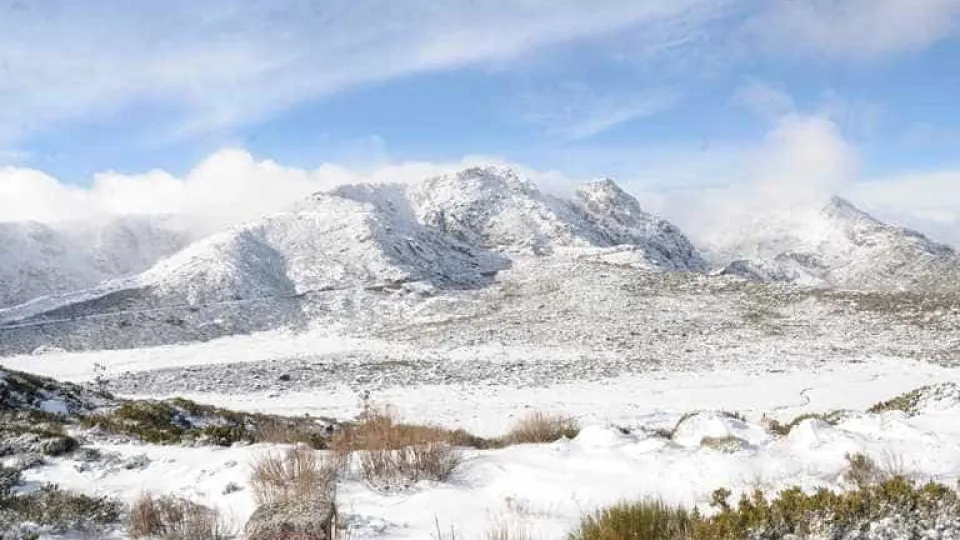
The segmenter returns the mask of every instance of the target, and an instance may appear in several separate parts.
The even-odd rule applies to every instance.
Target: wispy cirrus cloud
[[[355,86],[418,72],[508,62],[548,46],[691,18],[722,7],[720,0],[649,0],[641,2],[598,0],[587,9],[577,0],[516,0],[452,0],[447,2],[380,0],[278,0],[266,3],[229,0],[138,2],[99,0],[81,3],[64,0],[42,2],[6,1],[0,8],[0,134],[12,141],[65,121],[103,119],[130,105],[152,105],[163,111],[172,131],[186,135],[254,122],[295,105]]]
[[[759,41],[759,46],[774,52],[816,56],[834,59],[861,60],[875,60],[911,51],[921,50],[956,33],[960,28],[960,0],[781,0],[764,3],[765,7],[748,18],[744,27],[748,34]]]
[[[583,83],[567,83],[554,90],[538,92],[524,97],[521,115],[525,121],[541,127],[548,136],[564,141],[577,141],[587,139],[623,124],[655,116],[674,108],[681,98],[681,92],[669,90],[616,90]]]

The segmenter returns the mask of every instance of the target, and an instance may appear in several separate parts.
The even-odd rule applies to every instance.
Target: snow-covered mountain
[[[439,231],[413,220],[410,209],[405,207],[394,186],[346,186],[332,192],[317,194],[283,212],[216,234],[161,262],[140,276],[140,284],[151,288],[155,295],[193,304],[214,301],[297,294],[343,288],[393,286],[414,282],[425,282],[435,286],[473,286],[486,282],[491,275],[507,267],[507,259],[465,244]]]
[[[429,179],[411,190],[409,198],[419,220],[473,246],[509,253],[551,254],[558,248],[618,248],[617,252],[630,251],[633,255],[632,260],[644,266],[667,271],[702,271],[706,266],[700,254],[680,230],[668,222],[643,211],[637,200],[609,179],[594,181],[578,188],[573,199],[564,199],[541,192],[535,185],[506,167],[480,167]]]
[[[0,307],[18,304],[40,296],[71,292],[91,287],[103,281],[144,271],[163,257],[172,254],[188,244],[189,235],[171,218],[137,216],[124,216],[97,223],[69,223],[50,225],[33,222],[0,223]]]
[[[430,179],[415,185],[349,185],[312,196],[282,212],[212,235],[161,261],[139,275],[103,283],[88,290],[43,298],[0,311],[0,322],[22,326],[33,347],[50,337],[32,328],[51,324],[79,336],[78,341],[94,340],[89,334],[137,335],[128,339],[108,338],[121,346],[204,338],[293,324],[304,324],[335,312],[369,318],[403,304],[388,297],[357,296],[358,291],[397,291],[401,293],[478,288],[490,284],[494,275],[512,266],[515,258],[588,258],[651,271],[699,271],[706,268],[700,254],[676,227],[643,211],[636,200],[607,179],[582,186],[570,200],[546,194],[511,169],[484,166]],[[126,321],[114,330],[108,330],[104,318]]]
[[[884,223],[839,197],[835,197],[817,211],[792,216],[790,220],[754,224],[753,234],[744,234],[742,242],[727,247],[725,254],[728,261],[719,273],[739,276],[758,281],[790,282],[815,286],[867,290],[950,290],[956,292],[960,283],[960,257],[951,247],[934,242],[918,232]]]

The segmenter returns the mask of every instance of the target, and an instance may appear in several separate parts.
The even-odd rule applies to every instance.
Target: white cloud
[[[306,100],[321,97],[351,86],[423,71],[510,60],[553,44],[602,36],[629,28],[639,31],[671,21],[694,18],[723,4],[718,0],[651,0],[640,2],[597,0],[586,10],[578,0],[453,0],[445,2],[373,0],[278,0],[264,3],[228,0],[146,2],[53,0],[45,2],[17,2],[0,7],[0,137],[13,141],[62,121],[104,118],[128,105],[154,104],[163,110],[175,135],[227,128],[259,119]]]
[[[472,165],[504,162],[495,157],[471,156],[449,163],[409,162],[389,164],[371,170],[353,169],[327,163],[311,170],[282,166],[271,160],[257,161],[245,150],[227,149],[212,154],[180,179],[160,169],[137,175],[127,175],[109,172],[96,175],[87,188],[65,184],[50,176],[32,169],[8,167],[0,170],[0,222],[31,220],[45,222],[97,219],[105,216],[125,214],[175,214],[184,216],[200,235],[277,211],[309,194],[349,183],[412,182]],[[521,171],[542,184],[555,186],[564,182],[562,174],[519,166]]]
[[[850,196],[863,203],[865,207],[874,212],[881,217],[918,230],[938,240],[949,243],[960,248],[960,170],[947,170],[943,171],[910,174],[874,179],[860,183],[849,190]]]
[[[763,48],[831,58],[866,60],[923,49],[957,31],[960,20],[960,0],[777,0],[763,3],[763,9],[747,23],[747,32],[760,39],[759,45]]]

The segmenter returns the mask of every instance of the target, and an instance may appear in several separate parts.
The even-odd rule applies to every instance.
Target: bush
[[[655,539],[670,540],[777,540],[794,535],[801,537],[850,538],[869,529],[871,524],[887,521],[889,538],[919,538],[926,531],[936,529],[948,538],[960,534],[960,525],[955,518],[960,510],[960,498],[955,490],[940,484],[932,483],[918,485],[902,477],[894,477],[874,484],[864,485],[852,491],[837,493],[824,489],[808,494],[795,487],[780,492],[776,498],[768,499],[760,489],[749,495],[744,494],[736,505],[729,504],[729,490],[718,490],[714,495],[712,505],[718,510],[711,517],[702,517],[696,510],[692,512],[655,502],[621,504],[584,518],[579,528],[570,535],[571,540]]]
[[[357,423],[346,427],[333,437],[330,444],[335,453],[345,459],[352,453],[357,453],[361,478],[372,484],[384,487],[412,484],[422,480],[445,481],[462,460],[462,454],[451,441],[456,436],[462,436],[462,432],[453,432],[431,426],[412,425],[400,423],[392,409],[366,409]]]
[[[325,448],[327,437],[324,426],[319,425],[311,419],[286,417],[238,412],[200,404],[181,398],[174,398],[164,401],[126,401],[107,414],[91,416],[83,419],[82,426],[89,428],[98,428],[109,432],[136,437],[146,442],[157,444],[179,444],[186,441],[200,441],[219,446],[229,446],[238,442],[304,443],[316,448]]]
[[[787,436],[797,426],[802,422],[806,420],[813,419],[819,420],[830,425],[837,425],[843,418],[846,412],[838,410],[825,413],[805,413],[798,416],[786,424],[781,423],[775,420],[770,421],[766,429],[773,433],[782,436]]]
[[[535,412],[526,417],[519,420],[515,423],[505,437],[505,441],[509,444],[549,443],[564,438],[572,439],[578,435],[580,427],[576,419],[557,415],[550,415],[540,412]]]
[[[709,448],[720,452],[731,453],[739,451],[749,447],[749,443],[745,440],[741,438],[733,436],[713,437],[708,436],[701,439],[700,447]]]
[[[635,503],[622,503],[600,511],[583,519],[578,529],[570,535],[570,540],[668,540],[689,538],[696,518],[685,510],[668,506],[661,501],[644,501]]]
[[[880,468],[873,459],[861,453],[857,453],[852,455],[848,453],[845,457],[848,463],[847,467],[843,474],[844,481],[845,480],[858,488],[864,488],[877,483],[884,479],[884,475]]]
[[[216,510],[182,498],[168,495],[156,497],[148,493],[143,495],[131,506],[128,532],[133,538],[158,537],[180,540],[221,540],[230,536],[222,519]]]
[[[283,454],[268,454],[261,457],[254,463],[250,480],[250,484],[257,501],[260,505],[292,500],[334,500],[336,482],[343,463],[339,456],[332,454],[321,455],[317,452],[303,447],[296,447]]]
[[[103,526],[118,522],[123,506],[120,502],[104,497],[93,497],[60,489],[55,485],[48,484],[35,491],[25,494],[3,496],[0,500],[0,523],[5,528],[27,522],[33,523],[52,532],[97,530]]]

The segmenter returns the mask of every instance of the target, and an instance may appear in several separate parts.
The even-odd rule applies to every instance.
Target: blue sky
[[[780,143],[797,147],[772,153],[807,156],[852,154],[854,163],[813,165],[852,176],[836,185],[937,176],[941,185],[960,183],[960,101],[960,0],[445,0],[278,0],[254,3],[237,0],[91,0],[87,2],[4,0],[0,7],[0,164],[8,171],[40,171],[63,184],[90,187],[104,170],[135,175],[159,168],[180,179],[222,148],[241,148],[256,157],[307,170],[327,163],[364,171],[407,162],[451,163],[469,156],[486,156],[576,178],[611,174],[639,190],[674,190],[746,182],[757,155]],[[806,120],[819,126],[798,138],[786,132]],[[785,169],[803,167],[804,159],[779,164]]]

